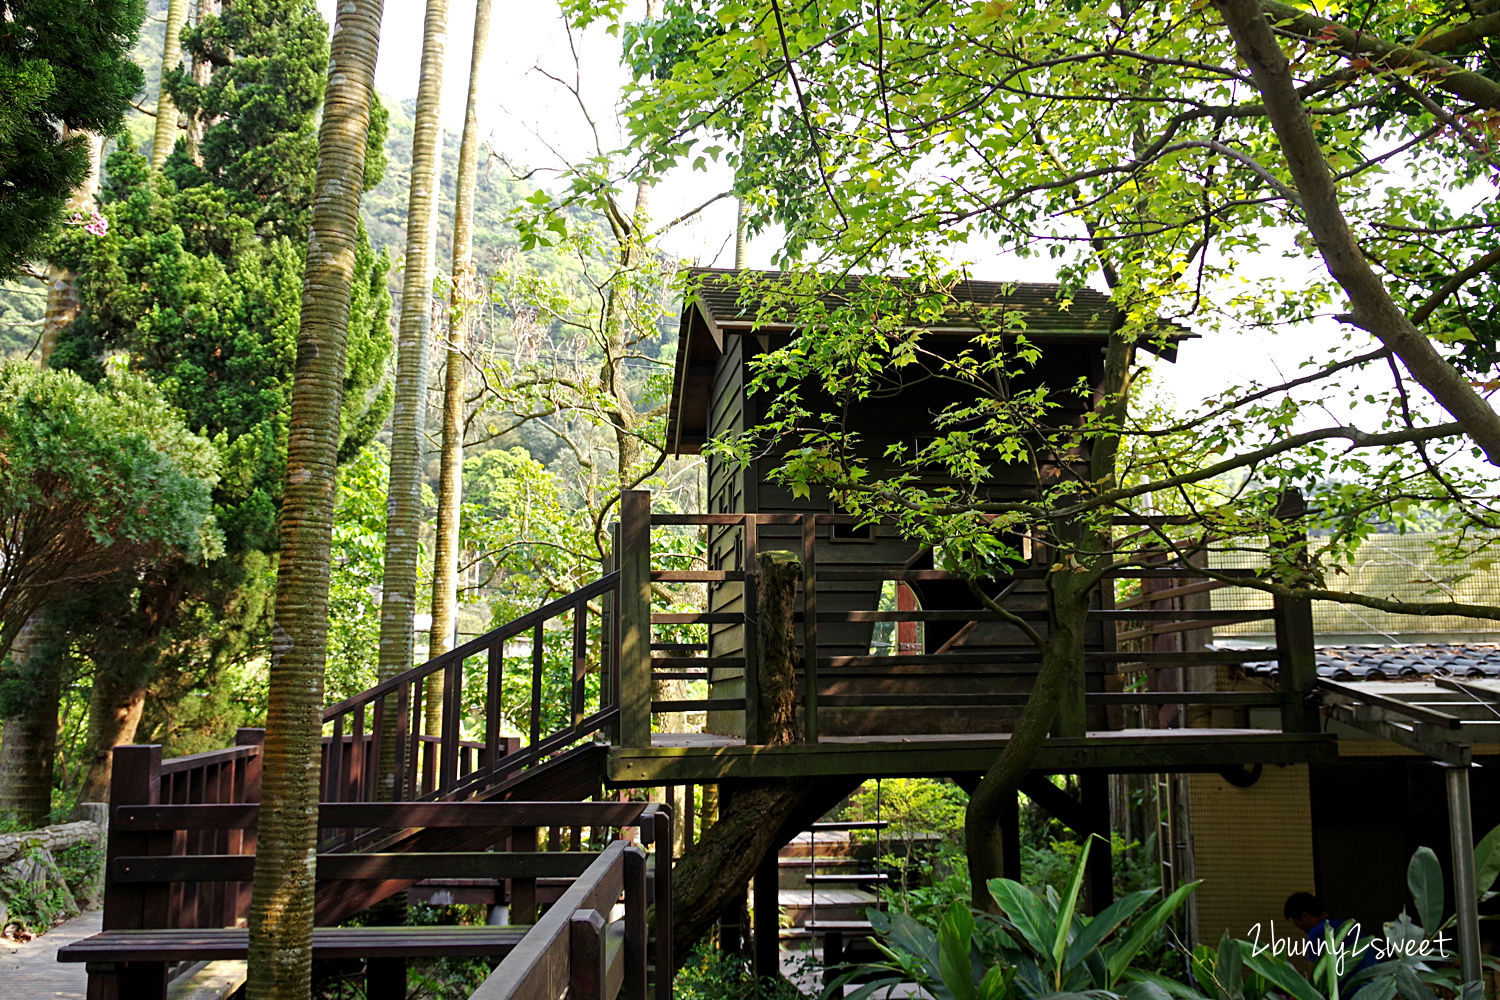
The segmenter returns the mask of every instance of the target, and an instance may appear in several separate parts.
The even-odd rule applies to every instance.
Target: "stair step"
[[[884,884],[890,881],[889,875],[882,873],[837,873],[835,874],[820,874],[804,876],[804,880],[809,884],[826,884],[830,885],[843,884],[847,885]]]

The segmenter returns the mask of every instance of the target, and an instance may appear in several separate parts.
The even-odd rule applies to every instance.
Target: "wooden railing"
[[[620,996],[644,998],[647,994],[645,855],[617,841],[598,856],[471,996],[471,1000],[550,1000],[564,995],[569,1000],[612,1000]],[[668,986],[656,994],[662,1000],[670,998],[670,965],[658,965],[658,982]],[[626,901],[624,921],[611,922],[611,913],[622,895]]]
[[[621,574],[611,573],[585,587],[324,710],[326,732],[322,792],[323,801],[424,800],[460,797],[612,726],[619,710],[614,603]],[[527,730],[525,737],[503,736],[506,662],[520,660],[528,694],[523,711],[515,713]],[[434,677],[440,681],[441,723],[437,733],[424,732],[426,687]],[[565,649],[563,690],[549,690],[549,650]],[[547,711],[559,703],[565,705],[560,726],[548,727],[544,721]],[[376,776],[383,770],[392,776],[393,789],[381,795]],[[465,738],[466,719],[478,738]],[[508,650],[507,645],[530,644],[526,650]]]
[[[1041,665],[1036,649],[969,651],[958,648],[903,655],[831,655],[819,638],[820,626],[886,623],[945,623],[961,627],[987,618],[983,610],[820,610],[819,595],[829,584],[901,582],[923,584],[962,583],[960,578],[941,570],[895,565],[839,565],[822,549],[832,528],[860,525],[854,517],[835,514],[652,514],[648,494],[638,491],[624,495],[615,564],[620,572],[621,743],[628,746],[649,743],[653,717],[690,712],[728,713],[749,742],[755,742],[759,696],[756,673],[755,620],[759,611],[757,553],[767,547],[765,528],[792,527],[768,547],[798,551],[803,582],[791,614],[802,648],[797,674],[805,740],[819,741],[823,713],[832,710],[895,710],[1023,706],[1029,695],[1012,684],[987,693],[953,683],[979,677],[1033,677]],[[1316,731],[1317,721],[1308,711],[1314,682],[1309,602],[1266,598],[1260,607],[1233,610],[1191,606],[1180,597],[1207,593],[1259,575],[1252,569],[1216,569],[1213,581],[1197,566],[1166,558],[1158,564],[1122,568],[1104,580],[1100,601],[1087,618],[1101,626],[1102,639],[1085,652],[1085,666],[1098,690],[1077,690],[1078,718],[1092,706],[1120,725],[1120,708],[1181,704],[1242,710],[1276,708],[1285,731]],[[1152,678],[1160,671],[1192,666],[1233,665],[1270,659],[1280,660],[1279,691],[1161,690],[1112,690],[1102,679],[1130,674]],[[652,530],[683,527],[733,533],[734,567],[670,569],[652,561]],[[1263,620],[1276,622],[1277,649],[1170,649],[1145,641],[1223,625]],[[651,611],[653,597],[674,584],[736,589],[743,603],[733,611]],[[711,655],[708,642],[666,641],[663,630],[685,626],[718,627],[744,625],[742,655]],[[676,680],[705,682],[743,675],[743,694],[651,700],[653,682]],[[921,676],[925,685],[922,693],[837,693],[838,682],[898,675]],[[1149,593],[1114,604],[1115,583],[1140,579]],[[1008,574],[1013,581],[1041,581],[1047,568],[1032,564]],[[1038,625],[1048,621],[1046,609],[1021,607],[1015,616]]]
[[[656,969],[656,997],[670,1000],[672,812],[663,804],[638,802],[326,802],[319,809],[318,828],[359,833],[355,841],[375,846],[351,851],[347,840],[317,856],[317,878],[343,896],[352,882],[385,890],[364,893],[372,899],[428,879],[490,880],[510,903],[510,923],[531,926],[516,954],[545,956],[544,965],[578,984],[575,996],[645,997],[648,965]],[[222,950],[228,940],[209,931],[244,926],[260,811],[256,775],[260,748],[257,731],[247,731],[241,747],[163,761],[159,745],[116,747],[111,793],[103,924],[104,931],[202,929],[204,946]],[[568,956],[558,965],[554,926],[560,922],[571,936]],[[504,976],[479,994],[488,997],[536,995],[506,992]],[[659,863],[648,865],[646,856],[619,838],[626,837],[658,851]],[[625,908],[623,922],[611,915],[623,893]]]

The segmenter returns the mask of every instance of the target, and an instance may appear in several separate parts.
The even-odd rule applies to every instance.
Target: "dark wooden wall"
[[[1020,709],[964,705],[967,696],[990,693],[1024,694],[1032,684],[1025,665],[1009,665],[1006,672],[896,663],[891,668],[861,676],[828,676],[819,688],[825,694],[954,694],[954,705],[872,709],[826,706],[820,713],[820,729],[828,735],[900,732],[1005,732]],[[916,366],[893,370],[904,382],[838,411],[832,399],[804,390],[803,399],[813,412],[839,412],[844,428],[860,433],[859,452],[876,476],[894,465],[884,454],[891,443],[915,450],[921,436],[936,433],[935,415],[946,406],[969,401],[961,385],[925,377]],[[876,610],[881,594],[881,582],[828,580],[822,571],[835,568],[933,569],[932,554],[884,526],[850,529],[819,526],[817,552],[819,613]],[[767,477],[781,458],[768,454],[742,469],[711,457],[708,462],[709,513],[835,513],[825,490],[800,498]],[[709,436],[740,431],[763,421],[774,399],[765,394],[747,395],[746,375],[750,359],[766,349],[758,337],[729,334],[713,381]],[[1095,385],[1103,367],[1099,345],[1062,344],[1049,346],[1035,368],[1011,383],[1018,392],[1042,383],[1056,387],[1057,421],[1072,421],[1090,402],[1072,391],[1082,377]],[[1016,626],[991,620],[964,629],[962,623],[926,624],[923,652],[1021,654],[1036,648]],[[864,656],[871,653],[873,624],[819,621],[818,644],[821,656]],[[977,618],[987,614],[963,583],[928,582],[912,586],[923,610],[975,610]],[[739,527],[716,527],[709,534],[709,569],[744,570],[744,533]],[[995,468],[987,492],[996,498],[1032,495],[1037,485],[1034,468],[1020,464]],[[762,525],[757,547],[801,552],[804,542],[798,525]],[[710,657],[743,655],[742,625],[710,625]],[[1035,612],[1046,611],[1042,581],[1026,579],[1005,599],[1005,606]],[[743,591],[738,583],[710,584],[709,611],[741,612]],[[739,668],[714,670],[714,697],[740,697],[744,687]],[[737,713],[710,713],[709,730],[740,736]],[[1104,625],[1092,622],[1090,645],[1100,649],[1104,641]],[[1090,672],[1090,690],[1103,690],[1102,669]],[[1011,581],[1001,578],[988,587],[993,595]]]

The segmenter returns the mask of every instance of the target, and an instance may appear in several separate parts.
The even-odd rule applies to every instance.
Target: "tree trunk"
[[[203,136],[210,123],[199,114],[193,114],[185,124],[184,137],[187,142],[188,153],[195,164],[202,165],[201,145]],[[190,67],[190,72],[194,82],[201,86],[207,86],[211,78],[213,67],[207,60],[201,58],[195,54]],[[218,16],[222,7],[221,0],[197,0],[196,7],[195,24],[202,24],[206,18]]]
[[[456,190],[447,350],[444,365],[443,421],[432,595],[432,624],[429,639],[429,659],[450,648],[456,620],[461,517],[466,346],[479,301],[472,255],[473,233],[473,212],[479,138],[477,119],[478,84],[490,28],[492,0],[476,0],[475,20],[465,117],[459,154]]]
[[[378,674],[384,680],[412,667],[414,658],[413,624],[416,600],[421,519],[421,443],[427,398],[427,358],[431,345],[431,295],[433,281],[441,134],[439,116],[446,41],[447,0],[427,0],[419,85],[414,119],[404,278],[397,341],[396,384],[393,410]],[[434,675],[426,690],[426,732],[436,734],[441,726],[441,675]]]
[[[116,678],[98,677],[90,693],[89,712],[87,770],[79,792],[78,803],[108,802],[112,772],[113,747],[133,742],[142,716],[147,688],[140,684],[118,684]]]
[[[680,967],[694,944],[704,936],[729,905],[743,905],[746,888],[761,861],[823,814],[859,783],[856,778],[725,783],[717,806],[718,818],[697,843],[683,854],[673,869],[674,950]],[[766,745],[782,745],[801,739],[790,713],[795,703],[795,643],[773,641],[760,647],[762,659],[777,658],[777,663],[747,663],[746,669],[759,671],[761,705],[785,707],[776,713],[778,724],[767,726]],[[760,636],[783,636],[792,629],[792,600],[762,602]],[[763,553],[760,563],[763,572],[774,575],[772,587],[795,588],[795,562],[776,558],[784,554]],[[782,620],[767,625],[766,621],[774,614]]]
[[[45,365],[55,349],[61,331],[71,324],[78,315],[81,305],[75,272],[50,262],[46,269],[47,296],[38,353],[41,363]],[[65,207],[66,215],[89,215],[95,210],[100,178],[103,136],[70,130],[71,134],[84,136],[89,149],[89,169],[84,181],[71,192]]]
[[[61,683],[60,666],[55,661],[56,649],[48,642],[41,614],[28,621],[12,644],[10,654],[12,669],[21,675],[26,693],[21,704],[14,706],[15,712],[0,722],[0,815],[19,822],[23,828],[35,828],[47,825],[50,815]]]
[[[1336,183],[1290,72],[1289,62],[1256,0],[1214,0],[1263,99],[1266,114],[1276,133],[1299,197],[1301,213],[1328,271],[1348,296],[1352,323],[1376,337],[1400,359],[1409,372],[1464,429],[1493,465],[1500,465],[1500,416],[1468,380],[1450,364],[1393,300],[1379,276],[1368,263],[1342,212]]]
[[[1070,567],[1056,570],[1048,576],[1049,629],[1040,649],[1040,668],[1026,704],[1003,749],[972,793],[965,814],[965,837],[971,884],[971,901],[976,908],[995,909],[987,887],[988,880],[1004,875],[1003,847],[1000,826],[1005,802],[1014,800],[1017,789],[1030,770],[1040,748],[1057,719],[1065,696],[1074,685],[1083,661],[1086,613],[1092,584],[1090,575]]]
[[[798,582],[802,575],[801,560],[795,553],[774,550],[756,554],[758,567],[756,586],[758,677],[754,690],[757,698],[757,733],[749,734],[757,745],[774,745],[801,742],[805,733],[796,725],[797,689],[795,672],[799,654],[793,616]]]
[[[723,784],[734,792],[721,798],[719,820],[680,857],[673,869],[673,947],[678,968],[687,960],[693,946],[711,930],[719,914],[732,905],[743,906],[746,889],[761,860],[831,809],[860,782],[852,778],[824,778]]]
[[[383,0],[345,0],[340,4],[332,42],[328,85],[319,132],[318,158],[291,406],[276,599],[259,833],[250,916],[248,1000],[308,1000],[311,988],[311,943],[315,898],[315,854],[324,663],[326,658],[327,598],[340,417],[358,223]]]
[[[161,170],[175,143],[179,130],[178,111],[165,85],[167,76],[173,70],[181,67],[182,59],[180,33],[186,19],[189,5],[188,0],[169,0],[167,8],[164,44],[154,136],[150,162],[153,170]]]

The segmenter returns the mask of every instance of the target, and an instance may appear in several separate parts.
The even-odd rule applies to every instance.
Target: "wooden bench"
[[[248,930],[244,928],[113,929],[62,947],[57,954],[60,962],[84,962],[89,973],[88,1000],[165,1000],[169,965],[186,961],[244,959],[248,956]],[[440,927],[383,926],[379,927],[321,927],[313,929],[313,960],[362,958],[367,961],[368,997],[405,995],[404,959],[442,957],[504,957],[520,943],[529,926]]]

